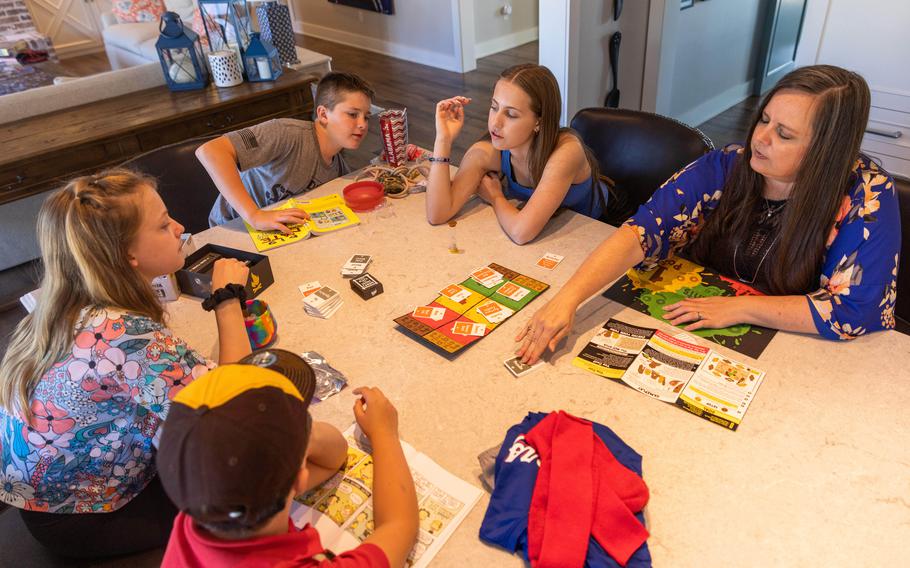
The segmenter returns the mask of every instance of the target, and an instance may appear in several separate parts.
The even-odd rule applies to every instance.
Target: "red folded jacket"
[[[644,508],[649,496],[648,488],[639,476],[619,463],[593,430],[591,422],[560,411],[549,415],[526,435],[525,440],[537,450],[541,465],[535,485],[528,517],[528,553],[532,568],[583,566],[591,535],[620,565],[625,566],[631,556],[647,539],[649,533],[633,514]]]

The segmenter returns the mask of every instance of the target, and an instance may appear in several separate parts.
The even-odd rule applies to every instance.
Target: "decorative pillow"
[[[123,23],[150,22],[158,22],[162,16],[167,10],[163,0],[113,0],[112,5],[112,11],[118,22]]]

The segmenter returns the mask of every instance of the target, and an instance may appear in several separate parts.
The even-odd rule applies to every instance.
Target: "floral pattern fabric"
[[[112,12],[119,23],[154,22],[158,22],[167,9],[163,0],[114,0],[112,3]]]
[[[897,197],[893,179],[865,156],[861,156],[854,167],[855,183],[846,195],[828,238],[828,250],[822,265],[818,290],[806,295],[818,334],[830,339],[852,339],[868,332],[893,328],[901,229]],[[716,208],[722,196],[724,183],[742,154],[742,146],[733,145],[709,153],[675,173],[625,224],[637,231],[646,258],[638,268],[652,269],[658,261],[684,248],[697,234],[704,221]]]
[[[166,416],[172,399],[183,387],[215,366],[192,350],[166,328],[146,317],[104,309],[85,309],[80,317],[71,351],[42,377],[29,401],[33,417],[27,424],[21,418],[0,412],[0,501],[18,508],[55,513],[89,513],[113,511],[125,505],[144,488],[154,475],[153,463],[159,428]]]

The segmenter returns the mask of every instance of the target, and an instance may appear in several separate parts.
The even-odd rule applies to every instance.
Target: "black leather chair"
[[[899,266],[897,290],[897,301],[895,309],[896,324],[897,330],[910,335],[910,184],[903,182],[896,184],[900,208],[900,215],[902,235],[901,240],[901,252]]]
[[[713,143],[699,130],[670,118],[642,111],[596,107],[579,110],[570,123],[597,158],[601,174],[611,178],[616,184],[604,220],[617,227],[636,211],[639,205],[647,201],[656,189],[674,173],[686,165],[714,148]]]
[[[125,162],[121,166],[141,171],[155,177],[158,181],[159,192],[172,218],[183,224],[189,233],[197,233],[209,228],[208,216],[219,192],[205,169],[195,156],[196,148],[214,137],[203,137],[191,139],[155,149],[132,158]]]

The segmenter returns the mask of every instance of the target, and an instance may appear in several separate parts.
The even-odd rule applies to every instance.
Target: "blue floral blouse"
[[[856,182],[844,199],[828,239],[828,247],[821,271],[818,289],[806,295],[818,334],[830,339],[852,339],[868,332],[893,328],[901,229],[897,197],[893,178],[863,155],[857,160],[855,168]],[[742,146],[733,145],[710,152],[673,175],[625,224],[637,231],[646,258],[638,268],[649,269],[662,259],[686,246],[719,203],[725,182],[742,153]]]
[[[172,399],[188,383],[216,366],[190,349],[166,328],[148,318],[108,309],[85,309],[77,323],[72,349],[41,378],[30,400],[33,417],[30,423],[0,411],[0,501],[18,508],[55,513],[99,513],[117,510],[143,490],[155,474],[153,463],[159,428],[166,416]]]

